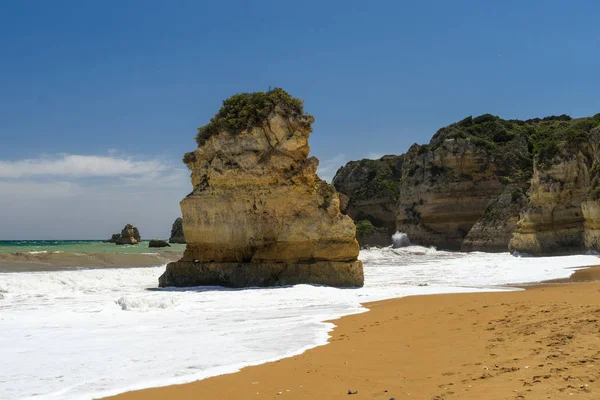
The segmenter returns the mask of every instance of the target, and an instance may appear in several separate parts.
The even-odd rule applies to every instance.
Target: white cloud
[[[180,215],[179,202],[192,190],[188,170],[178,165],[174,166],[158,158],[131,157],[113,152],[112,156],[64,155],[15,161],[0,161],[0,239],[34,239],[38,238],[61,239],[74,239],[105,238],[118,231],[127,223],[132,223],[139,227],[144,237],[167,237],[174,219]]]
[[[25,178],[49,176],[64,177],[105,177],[142,175],[166,171],[169,167],[157,159],[139,160],[129,157],[102,156],[86,155],[62,155],[57,157],[19,160],[15,161],[0,161],[0,178]]]
[[[338,154],[332,158],[321,161],[317,170],[317,174],[323,179],[328,182],[331,182],[337,170],[347,162],[347,157],[343,154]]]
[[[23,199],[33,198],[54,199],[61,199],[73,197],[80,193],[80,189],[78,185],[72,182],[58,181],[52,182],[18,181],[4,181],[0,180],[0,193],[3,193],[0,197],[0,204],[8,202],[14,203],[19,202]]]

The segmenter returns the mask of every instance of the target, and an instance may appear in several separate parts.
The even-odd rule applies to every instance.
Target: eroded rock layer
[[[286,109],[277,98],[272,110],[262,111],[270,105],[259,104],[258,108],[264,117],[251,120],[252,124],[239,131],[220,123],[219,129],[200,129],[199,148],[183,158],[190,169],[194,191],[181,202],[184,232],[187,245],[183,258],[178,262],[169,264],[159,282],[160,286],[220,285],[233,287],[282,285],[298,283],[310,283],[337,286],[359,286],[363,284],[362,263],[357,260],[359,247],[356,239],[355,226],[351,218],[340,213],[339,197],[334,188],[316,175],[318,160],[308,156],[310,150],[308,143],[313,117]],[[222,108],[213,121],[221,115],[231,116],[248,109],[255,97],[239,98],[235,96],[224,103],[224,108],[230,107],[234,101],[236,106],[224,112]],[[289,96],[283,90],[278,95]],[[271,97],[272,91],[262,95]]]
[[[474,118],[470,117],[439,130],[427,145],[414,145],[402,157],[401,173],[383,177],[378,183],[379,188],[393,188],[397,191],[388,196],[383,189],[371,195],[372,199],[380,199],[379,209],[396,209],[396,230],[408,234],[412,243],[450,249],[489,251],[515,251],[533,254],[577,252],[586,249],[600,250],[600,113],[592,117],[574,119],[565,115],[527,120],[506,120],[487,114]],[[333,182],[346,182],[355,174],[356,166],[362,165],[362,176],[377,176],[377,167],[364,162],[352,162],[339,170]],[[355,203],[351,216],[372,214],[372,204],[365,206]],[[359,189],[346,184],[338,186],[338,190],[351,198]]]
[[[591,156],[588,144],[584,143],[576,149],[566,144],[561,145],[559,153],[552,159],[550,164],[544,168],[535,168],[528,195],[528,203],[521,212],[517,226],[509,245],[509,250],[539,255],[550,253],[567,253],[584,249],[584,217],[582,209],[582,201],[588,192],[590,183],[589,174],[589,168],[591,164]]]

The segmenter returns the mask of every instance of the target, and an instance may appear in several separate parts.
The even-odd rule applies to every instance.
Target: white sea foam
[[[359,303],[409,295],[490,290],[507,290],[496,285],[567,277],[573,271],[565,268],[597,264],[597,258],[592,255],[544,258],[514,257],[507,253],[500,254],[447,252],[418,246],[364,250],[360,255],[365,267],[365,287],[360,289],[342,289],[305,285],[281,288],[234,290],[204,287],[187,289],[147,290],[155,287],[164,267],[19,273],[0,273],[0,333],[0,399],[32,398],[41,399],[90,399],[135,389],[186,382],[235,371],[242,367],[298,354],[312,347],[325,344],[333,325],[322,321],[365,311]]]
[[[410,241],[408,235],[405,233],[397,231],[397,232],[392,235],[392,240],[394,249],[395,248],[406,247],[410,245]]]

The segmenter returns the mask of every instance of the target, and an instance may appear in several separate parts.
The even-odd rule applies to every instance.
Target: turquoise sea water
[[[78,253],[110,253],[133,254],[147,253],[168,252],[180,252],[185,250],[185,244],[171,244],[171,247],[161,248],[148,248],[148,241],[143,241],[136,245],[117,245],[113,243],[106,243],[96,240],[19,240],[15,241],[0,241],[0,253],[14,253],[18,252],[22,253],[51,252]]]

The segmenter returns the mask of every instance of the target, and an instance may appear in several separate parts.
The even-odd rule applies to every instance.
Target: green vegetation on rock
[[[184,154],[183,159],[183,163],[187,165],[188,164],[196,161],[196,156],[195,152],[188,152]]]
[[[538,163],[538,167],[543,170],[547,169],[552,163],[552,159],[560,153],[561,145],[566,145],[568,150],[574,149],[588,140],[590,131],[600,124],[600,118],[598,114],[592,117],[574,119],[567,115],[553,116],[524,120],[505,120],[490,114],[485,114],[474,118],[470,116],[456,123],[440,129],[433,137],[427,149],[435,151],[446,139],[464,139],[489,152],[496,163],[505,166],[510,175],[521,174],[529,175],[532,170],[534,158]],[[518,143],[524,140],[527,145],[527,153],[518,150]]]
[[[276,88],[265,92],[243,93],[234,95],[224,101],[221,108],[208,124],[198,128],[198,133],[196,139],[198,145],[201,145],[212,136],[222,131],[227,131],[233,134],[238,134],[245,130],[249,130],[259,125],[273,113],[276,111],[287,117],[291,117],[301,115],[304,113],[302,100],[297,99],[289,94],[281,88]]]
[[[372,234],[375,232],[375,228],[370,221],[365,219],[366,220],[361,220],[355,223],[356,225],[356,231],[357,235],[367,235]]]
[[[358,161],[349,163],[337,171],[336,176],[333,180],[334,186],[343,192],[347,192],[344,187],[346,183],[344,179],[355,179],[361,183],[352,193],[344,193],[350,195],[353,200],[364,200],[381,197],[385,197],[394,201],[398,199],[400,192],[400,181],[403,158],[396,156],[385,156],[378,160],[365,159]]]

